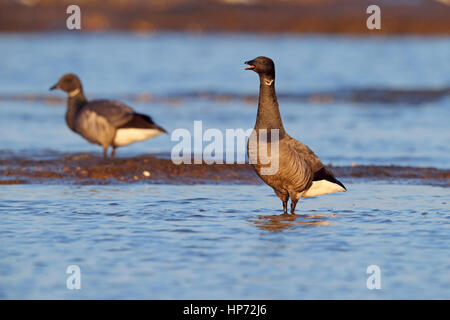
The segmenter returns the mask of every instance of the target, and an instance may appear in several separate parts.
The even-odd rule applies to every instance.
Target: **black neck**
[[[73,96],[74,97],[69,96],[67,105],[66,118],[66,122],[70,129],[76,132],[75,127],[75,120],[78,113],[81,109],[83,107],[87,104],[87,100],[84,95],[82,91],[80,91],[77,95]]]
[[[280,139],[285,133],[280,113],[276,94],[275,89],[275,77],[269,77],[264,75],[260,75],[260,87],[258,108],[256,124],[255,125],[255,129],[265,129],[269,130],[274,129],[279,129]]]

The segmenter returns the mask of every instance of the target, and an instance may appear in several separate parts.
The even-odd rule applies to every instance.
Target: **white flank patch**
[[[325,194],[340,192],[345,192],[346,190],[342,187],[339,185],[326,180],[320,180],[318,181],[314,181],[311,187],[302,194],[301,197],[313,197]]]
[[[157,129],[150,129],[130,128],[123,128],[117,130],[116,135],[114,141],[114,146],[123,146],[128,145],[132,143],[145,140],[159,135],[163,133],[163,132]]]

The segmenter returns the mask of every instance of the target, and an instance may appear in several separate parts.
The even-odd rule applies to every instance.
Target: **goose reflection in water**
[[[257,220],[251,221],[260,229],[266,231],[279,232],[299,227],[329,226],[335,224],[326,218],[332,218],[338,216],[335,214],[304,214],[300,215],[294,214],[283,214],[281,215],[276,215],[260,216]]]

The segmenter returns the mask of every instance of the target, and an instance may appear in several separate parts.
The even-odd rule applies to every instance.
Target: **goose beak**
[[[249,61],[243,62],[248,65],[250,65],[244,69],[246,70],[250,70],[255,69],[255,66],[253,64],[253,60]]]
[[[49,90],[54,90],[58,88],[58,84],[53,85],[52,88],[51,86]]]

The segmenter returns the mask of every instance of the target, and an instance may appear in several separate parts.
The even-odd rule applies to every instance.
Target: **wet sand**
[[[11,154],[0,159],[0,185],[45,183],[50,184],[67,184],[100,185],[128,183],[177,184],[218,184],[222,183],[239,184],[262,184],[261,180],[258,178],[249,164],[201,164],[191,165],[187,164],[175,165],[170,159],[151,155],[146,155],[130,158],[117,158],[113,160],[105,160],[96,154],[70,154],[46,158],[40,157],[23,156]],[[450,187],[450,170],[431,168],[408,167],[398,166],[377,166],[353,165],[351,166],[330,166],[338,178],[399,181],[400,180],[415,184],[424,184]]]

